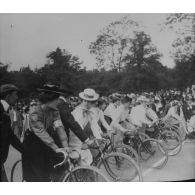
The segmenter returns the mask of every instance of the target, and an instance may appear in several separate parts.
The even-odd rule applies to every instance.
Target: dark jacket
[[[30,129],[27,129],[24,136],[24,140],[23,144],[28,152],[27,154],[22,156],[23,174],[25,181],[36,182],[34,181],[41,182],[46,182],[51,181],[50,174],[53,170],[53,165],[57,164],[63,160],[58,159],[58,155],[55,151],[58,147],[62,147],[60,142],[58,142],[56,138],[59,136],[55,136],[56,132],[53,127],[54,120],[59,120],[60,118],[59,112],[57,110],[46,107],[42,107],[41,105],[31,107],[29,114],[29,123]]]
[[[71,129],[72,132],[83,142],[87,140],[88,138],[87,134],[83,131],[79,124],[75,121],[73,115],[72,117],[71,111],[72,111],[68,104],[69,103],[67,103],[63,101],[58,107],[60,114],[61,119],[64,127],[66,131],[67,135],[69,135],[69,130]]]
[[[19,151],[22,152],[24,152],[24,149],[22,144],[14,134],[12,129],[11,128],[11,122],[9,114],[5,112],[3,106],[0,101],[0,160],[1,164],[5,163],[5,162],[7,159],[9,148],[10,144]]]
[[[191,118],[192,114],[192,108],[190,108],[185,102],[182,106],[182,108],[185,120],[189,120]]]

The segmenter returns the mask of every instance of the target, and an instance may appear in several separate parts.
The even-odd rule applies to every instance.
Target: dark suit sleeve
[[[12,130],[11,128],[8,129],[10,138],[10,144],[20,152],[23,153],[24,152],[24,148],[23,145],[15,135]]]
[[[74,119],[74,118],[71,113],[71,109],[69,107],[67,103],[64,103],[59,106],[60,116],[63,124],[65,128],[70,128],[72,132],[74,132],[75,135],[83,142],[87,140],[88,138],[88,137],[85,132],[84,132],[80,126]]]

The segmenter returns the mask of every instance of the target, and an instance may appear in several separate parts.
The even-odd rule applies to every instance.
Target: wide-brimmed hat
[[[137,98],[137,102],[141,102],[148,103],[150,102],[150,100],[144,96],[141,96]]]
[[[50,84],[46,84],[41,88],[37,88],[38,91],[47,93],[58,94],[62,95],[67,94],[72,94],[71,90],[66,89],[62,89],[58,86]]]
[[[0,88],[0,94],[2,94],[13,91],[19,91],[18,87],[14,86],[16,85],[10,84],[3,84],[5,85],[1,85]]]
[[[79,93],[79,97],[84,100],[89,101],[94,101],[98,100],[99,96],[100,95],[96,93],[95,90],[88,88],[83,91],[84,92]]]
[[[133,93],[129,94],[126,95],[130,98],[135,98],[137,96]]]

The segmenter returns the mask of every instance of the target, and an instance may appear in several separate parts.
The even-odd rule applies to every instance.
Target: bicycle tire
[[[22,162],[21,158],[20,160],[17,160],[14,164],[11,170],[11,176],[10,181],[13,182],[23,182],[24,181],[23,177],[23,173],[21,173],[22,177],[21,181],[14,181],[14,174],[16,171],[17,166],[21,163],[22,163]],[[22,165],[21,164],[21,166],[22,166]]]
[[[145,133],[139,132],[138,135],[142,141],[147,140],[145,139],[150,139],[150,137]]]
[[[115,146],[114,145],[113,152],[119,152],[127,155],[134,159],[138,164],[140,164],[138,154],[136,150],[132,147],[124,144],[119,144]]]
[[[107,154],[101,159],[97,165],[98,169],[99,167],[100,169],[103,164],[103,167],[106,171],[110,177],[113,181],[123,181],[127,182],[132,181],[143,181],[142,173],[140,167],[136,162],[136,161],[132,159],[132,158],[125,154],[117,152],[114,152]],[[131,165],[135,168],[136,174],[137,175],[133,175],[134,177],[130,179],[124,179],[120,176],[114,173],[111,167],[114,164],[108,164],[109,160],[108,159],[110,158],[114,158],[116,167],[113,167],[119,169],[118,168],[122,165],[118,166],[117,163],[122,163],[121,162],[121,160],[120,160],[117,162],[117,159],[121,159],[125,160]],[[127,174],[127,168],[124,173]],[[117,171],[116,169],[114,170]],[[131,173],[131,170],[130,171]]]
[[[157,164],[157,166],[155,162],[155,166],[153,164],[153,168],[160,169],[162,168],[167,164],[168,160],[168,154],[167,152],[159,141],[155,139],[149,138],[151,139],[147,139],[141,143],[139,147],[138,152],[139,157],[144,161],[142,162],[146,162],[157,152],[153,151],[149,151],[151,150],[150,145],[152,144],[146,144],[147,142],[151,142],[156,143],[160,151],[163,155],[164,160],[163,158],[162,160],[161,158],[162,162],[161,164]],[[150,155],[147,159],[142,157],[144,156],[141,153],[143,150],[145,153]],[[159,162],[160,163],[161,161]]]
[[[99,169],[97,167],[91,166],[80,166],[73,168],[72,171],[67,173],[62,180],[62,182],[109,182],[109,180],[107,176]],[[76,179],[74,177],[78,177],[74,175],[76,175],[79,174],[80,176],[83,171],[86,173],[86,171],[90,171],[96,173],[94,174],[98,174],[101,178],[98,178],[102,180],[98,181],[89,180],[90,178],[88,174],[87,177],[83,178],[86,179],[87,180],[80,180],[82,181],[75,180],[78,179],[82,179],[82,176],[81,178],[77,178]],[[95,179],[94,177],[93,179]]]
[[[176,124],[171,124],[165,127],[169,129],[168,130],[174,131],[175,132],[179,135],[182,142],[185,140],[186,136],[186,134],[184,130],[181,129],[183,128],[180,124],[180,122],[178,127],[178,124],[174,125]]]
[[[159,140],[160,140],[164,141],[162,142],[165,143],[165,150],[167,150],[169,156],[174,156],[176,155],[181,151],[182,147],[182,142],[180,137],[176,132],[172,131],[166,131],[162,132],[159,136]],[[173,138],[175,138],[174,141],[175,139],[177,144],[175,146],[171,147],[171,146],[172,145],[170,141],[169,144],[168,142],[168,138],[171,142],[172,141],[173,141]],[[169,138],[169,136],[171,136],[172,139],[170,139]],[[169,134],[173,134],[171,135]]]

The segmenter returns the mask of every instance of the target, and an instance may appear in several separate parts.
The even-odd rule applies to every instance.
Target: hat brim
[[[95,101],[99,99],[99,95],[97,94],[95,94],[93,98],[88,98],[84,96],[84,92],[80,92],[82,93],[79,93],[79,97],[84,100],[89,101]]]
[[[65,92],[57,91],[50,90],[39,88],[37,88],[38,91],[43,92],[50,93],[57,94],[61,95],[66,93]]]
[[[68,94],[72,94],[72,92],[70,91],[61,89],[57,91],[40,88],[37,88],[37,90],[41,92],[52,93],[61,95]]]
[[[146,99],[141,99],[137,100],[137,102],[149,103],[150,101]]]

